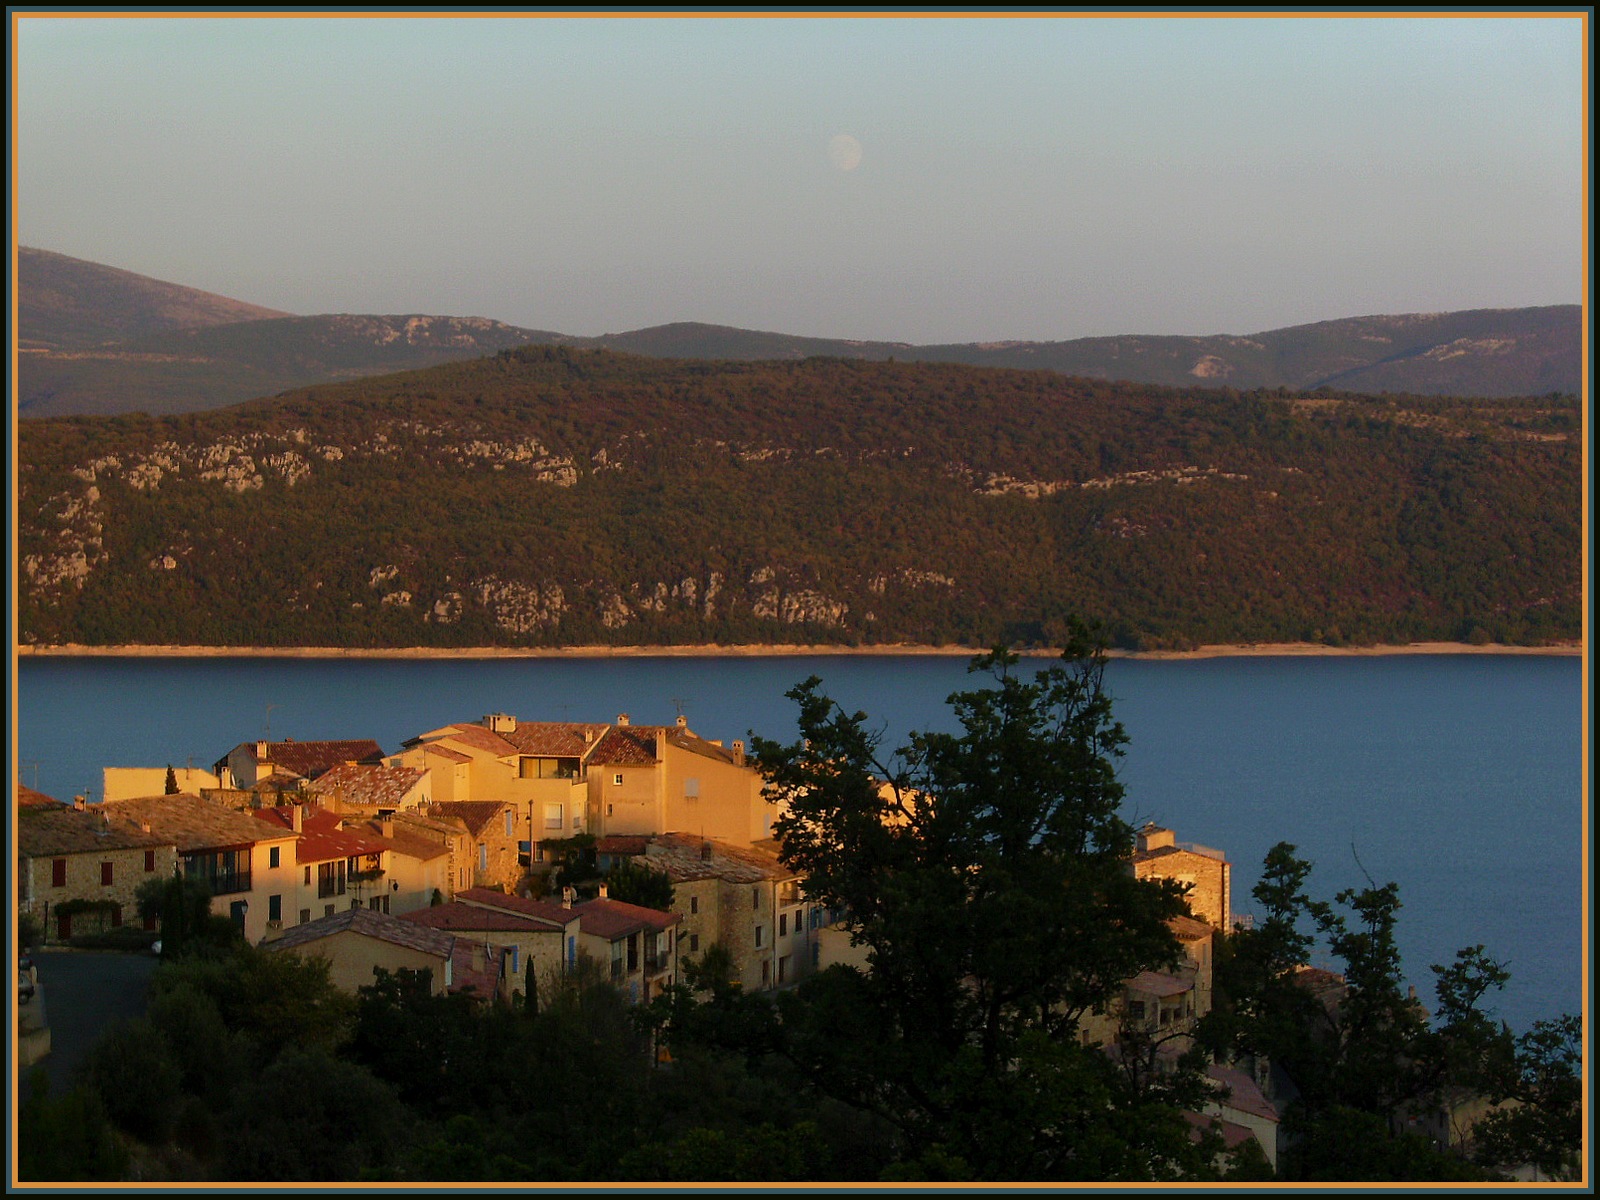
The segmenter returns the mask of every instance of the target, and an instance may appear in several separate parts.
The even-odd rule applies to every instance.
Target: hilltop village
[[[632,1004],[661,998],[713,944],[726,950],[734,981],[747,992],[780,990],[836,963],[868,965],[841,915],[808,900],[803,879],[782,864],[771,828],[777,813],[740,741],[707,740],[686,725],[637,725],[624,713],[609,723],[525,722],[503,713],[418,733],[389,755],[373,740],[241,742],[210,769],[105,768],[103,802],[66,804],[18,786],[20,912],[34,916],[48,943],[139,920],[136,892],[148,880],[180,875],[206,882],[215,914],[230,919],[248,941],[271,951],[327,960],[332,982],[349,993],[373,981],[375,970],[427,972],[432,990],[518,1006],[538,979],[576,971],[581,958],[592,959]],[[1232,919],[1230,862],[1216,849],[1177,843],[1173,831],[1146,825],[1127,868],[1137,877],[1174,879],[1189,887],[1190,914],[1171,921],[1184,960],[1169,971],[1143,971],[1123,983],[1121,1006],[1100,1008],[1079,1026],[1084,1043],[1112,1046],[1132,1028],[1166,1043],[1168,1054],[1189,1048],[1186,1032],[1211,1008],[1214,943]],[[1278,1113],[1268,1096],[1269,1080],[1246,1066],[1211,1068],[1220,1090],[1210,1110],[1231,1145],[1255,1138],[1269,1163],[1276,1159]],[[670,884],[669,906],[658,909],[607,894],[618,869],[657,874]]]

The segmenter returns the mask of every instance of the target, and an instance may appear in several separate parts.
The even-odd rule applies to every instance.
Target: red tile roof
[[[586,758],[589,763],[597,765],[648,765],[657,763],[655,733],[650,727],[632,726],[620,726],[607,730]]]
[[[734,883],[759,883],[796,878],[796,872],[783,866],[774,852],[756,847],[746,847],[679,833],[652,836],[640,865],[664,872],[675,882],[686,882],[716,877]],[[705,848],[709,846],[711,854],[706,858]]]
[[[467,723],[456,723],[445,730],[442,735],[446,738],[499,757],[513,756],[517,753],[516,748],[503,737],[477,724]]]
[[[425,755],[429,754],[437,756],[454,763],[470,763],[472,760],[471,756],[442,745],[433,743],[423,745],[423,751]]]
[[[369,739],[297,742],[293,741],[267,743],[267,759],[275,769],[289,772],[308,779],[314,779],[337,765],[348,762],[379,762],[384,755],[378,742]],[[257,743],[244,743],[254,758]]]
[[[319,777],[309,790],[315,794],[336,795],[341,802],[363,807],[399,807],[425,775],[424,769],[366,764],[344,764],[332,768]]]
[[[1235,1068],[1213,1065],[1206,1072],[1210,1079],[1229,1090],[1226,1099],[1219,1093],[1216,1100],[1220,1105],[1261,1118],[1273,1121],[1280,1120],[1278,1111],[1272,1103],[1266,1099],[1260,1088],[1249,1074]]]
[[[493,909],[561,926],[568,924],[578,918],[577,907],[569,908],[557,902],[520,897],[487,888],[473,887],[456,893],[457,901],[469,905]]]
[[[1167,973],[1145,970],[1126,982],[1125,986],[1128,990],[1158,997],[1168,997],[1182,994],[1193,989],[1195,980]]]
[[[571,722],[532,722],[518,724],[515,729],[503,735],[520,753],[533,756],[580,758],[586,753],[598,734],[607,728],[605,724],[593,725]]]
[[[648,839],[642,835],[608,835],[596,840],[595,849],[598,854],[623,855],[640,855],[646,853]]]
[[[574,905],[571,911],[580,915],[580,932],[613,941],[633,933],[645,930],[660,932],[679,924],[682,918],[678,915],[610,899],[595,899]]]
[[[546,922],[489,907],[484,907],[457,901],[416,910],[403,915],[401,919],[434,928],[451,931],[482,931],[547,933],[560,931]]]
[[[180,794],[114,800],[104,804],[117,815],[152,825],[152,829],[183,852],[232,848],[295,837],[292,831],[271,827],[247,814],[192,795]]]
[[[19,808],[32,807],[47,807],[61,805],[65,803],[19,783],[16,786],[16,803]]]
[[[18,811],[16,825],[16,848],[19,856],[39,858],[62,855],[175,845],[172,837],[145,831],[139,823],[119,814],[116,806],[93,805],[82,810],[52,802],[49,806],[31,806]]]

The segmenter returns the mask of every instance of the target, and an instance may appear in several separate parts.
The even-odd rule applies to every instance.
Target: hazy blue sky
[[[71,19],[42,14],[17,23],[17,225],[19,241],[299,313],[343,311],[473,314],[580,335],[613,332],[682,319],[804,334],[927,342],[1110,334],[1247,332],[1354,314],[1578,302],[1582,298],[1583,38],[1578,16],[1538,19],[638,19]]]

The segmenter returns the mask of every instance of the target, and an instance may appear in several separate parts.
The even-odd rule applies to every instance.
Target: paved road
[[[39,982],[38,994],[27,1008],[41,1008],[51,1030],[51,1051],[42,1061],[54,1095],[70,1089],[73,1073],[106,1028],[121,1019],[139,1016],[145,1011],[147,986],[159,960],[152,955],[44,950],[33,955]]]

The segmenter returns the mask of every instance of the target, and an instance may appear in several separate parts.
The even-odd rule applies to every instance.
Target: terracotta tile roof
[[[577,907],[570,908],[553,901],[532,899],[508,894],[488,888],[474,887],[456,893],[457,902],[513,914],[562,927],[578,919]]]
[[[82,810],[52,802],[50,807],[33,806],[18,810],[16,827],[17,854],[26,857],[41,857],[175,845],[173,838],[144,830],[138,822],[117,814],[117,808],[94,805]]]
[[[432,928],[450,931],[485,931],[543,933],[559,932],[559,928],[542,921],[493,908],[458,902],[424,908],[404,914],[401,919]]]
[[[315,794],[336,796],[341,802],[363,807],[398,807],[423,778],[425,769],[365,764],[344,764],[332,768],[319,777],[308,790]]]
[[[624,855],[639,855],[645,853],[649,839],[642,835],[608,835],[596,840],[595,849],[597,854]]]
[[[751,847],[742,847],[680,833],[671,833],[650,837],[641,865],[665,872],[674,883],[714,878],[734,883],[761,883],[795,878],[795,872],[783,867],[774,853]],[[707,845],[712,850],[708,859],[703,851]]]
[[[1207,1069],[1208,1077],[1228,1089],[1229,1094],[1225,1099],[1219,1094],[1216,1101],[1221,1105],[1258,1117],[1273,1121],[1280,1120],[1278,1111],[1272,1103],[1266,1099],[1260,1088],[1249,1074],[1238,1069],[1214,1064]]]
[[[519,722],[516,729],[501,735],[521,753],[534,756],[580,758],[584,755],[600,733],[608,727],[604,724],[586,725],[574,722]]]
[[[678,915],[610,899],[596,899],[575,904],[571,911],[579,915],[581,933],[613,941],[639,931],[661,932],[680,923],[682,918]]]
[[[1193,989],[1195,980],[1174,974],[1145,970],[1126,982],[1125,987],[1130,991],[1161,997],[1180,995]]]
[[[456,939],[450,934],[376,911],[362,908],[343,910],[332,915],[286,929],[280,938],[263,944],[263,949],[274,950],[290,949],[347,931],[418,951],[444,960],[452,955]]]
[[[481,838],[485,829],[497,821],[508,806],[508,801],[450,801],[432,803],[428,814],[446,820],[460,821],[474,838]]]
[[[384,755],[377,742],[369,739],[297,742],[290,740],[266,743],[267,760],[275,770],[282,770],[304,778],[313,779],[334,766],[347,762],[378,762]],[[234,749],[245,749],[253,761],[261,762],[257,752],[258,742],[243,742]]]
[[[65,803],[19,783],[16,786],[16,803],[19,808],[32,807],[47,807],[61,805]]]
[[[1182,1115],[1191,1126],[1191,1140],[1199,1142],[1204,1132],[1215,1127],[1222,1136],[1226,1149],[1234,1150],[1254,1137],[1254,1133],[1247,1127],[1220,1117],[1185,1111]]]
[[[270,827],[248,814],[232,810],[195,796],[180,794],[110,801],[105,805],[129,819],[150,824],[154,831],[183,852],[234,847],[295,837],[292,832]]]
[[[599,740],[587,756],[587,762],[596,765],[649,765],[657,762],[654,730],[650,727],[629,725],[610,728]]]
[[[303,776],[275,770],[269,774],[259,779],[246,790],[251,793],[261,793],[288,790],[296,790],[303,781]]]
[[[434,755],[455,763],[469,763],[473,760],[471,756],[442,745],[434,743],[430,743],[423,746],[424,755]]]
[[[413,836],[431,837],[436,840],[445,839],[467,833],[465,825],[460,820],[453,818],[436,818],[414,810],[403,810],[395,813],[392,819],[396,822],[397,832],[401,826],[408,827]]]
[[[303,865],[359,856],[380,854],[387,848],[382,841],[361,831],[343,829],[338,814],[319,809],[302,807],[302,828],[295,847],[296,865]],[[254,810],[253,816],[278,830],[286,830],[292,834],[294,805]]]
[[[480,943],[466,937],[456,937],[452,952],[452,981],[448,990],[453,994],[468,993],[478,998],[490,999],[497,993],[504,970],[506,950],[502,947]],[[481,957],[482,965],[477,965]]]
[[[446,728],[442,733],[444,739],[453,740],[459,743],[498,757],[507,757],[517,754],[516,747],[500,735],[489,730],[481,725],[470,723],[458,723]]]
[[[438,840],[422,836],[397,828],[391,836],[383,834],[380,822],[374,821],[362,823],[358,826],[363,835],[382,845],[393,853],[408,858],[424,862],[447,856],[449,852],[448,846]]]

